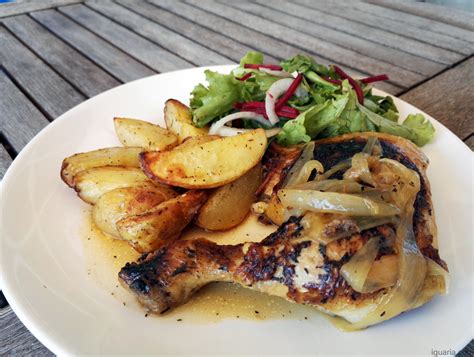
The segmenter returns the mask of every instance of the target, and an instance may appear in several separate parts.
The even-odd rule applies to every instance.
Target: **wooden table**
[[[378,87],[398,96],[438,119],[472,148],[474,144],[474,101],[472,89],[474,85],[474,14],[411,1],[395,2],[378,0],[345,2],[336,0],[256,1],[225,1],[191,0],[184,2],[172,0],[97,2],[66,0],[42,0],[0,5],[0,178],[20,150],[46,125],[67,110],[87,99],[117,85],[157,73],[198,66],[236,62],[249,49],[260,50],[271,63],[298,53],[310,54],[323,64],[336,63],[359,75],[388,73],[393,80]],[[2,295],[0,302],[0,354],[51,354],[19,321]],[[474,342],[458,355],[471,356],[474,351]]]

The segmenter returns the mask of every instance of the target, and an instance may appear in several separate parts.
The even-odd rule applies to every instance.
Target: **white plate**
[[[116,281],[110,281],[111,286],[100,284],[91,276],[80,230],[83,226],[85,205],[59,179],[59,169],[63,158],[74,153],[119,144],[114,134],[112,118],[116,116],[140,118],[162,122],[163,105],[166,99],[175,98],[187,103],[192,86],[204,80],[203,68],[196,68],[142,79],[108,91],[77,106],[57,119],[33,139],[18,156],[4,177],[0,207],[1,251],[1,286],[16,314],[40,341],[56,354],[225,354],[369,354],[417,354],[430,355],[432,350],[459,350],[469,342],[473,335],[472,308],[473,295],[472,238],[472,153],[457,137],[434,119],[430,118],[436,129],[436,139],[423,149],[431,161],[428,173],[431,182],[439,232],[440,252],[450,267],[452,283],[449,296],[439,296],[423,307],[375,327],[355,333],[342,333],[316,314],[306,321],[291,318],[260,321],[229,319],[216,323],[177,322],[174,318],[146,318],[137,305],[123,306],[121,298],[110,295]],[[420,111],[401,100],[395,100],[403,116]],[[231,67],[223,66],[212,69],[227,72]]]

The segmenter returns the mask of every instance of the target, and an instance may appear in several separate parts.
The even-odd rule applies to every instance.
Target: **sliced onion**
[[[352,158],[351,163],[352,167],[346,171],[343,175],[344,179],[349,179],[363,182],[368,184],[374,187],[374,181],[371,173],[369,167],[369,160],[368,162],[369,155],[365,153],[356,153]]]
[[[385,255],[378,260],[374,261],[365,281],[363,288],[361,292],[366,293],[370,293],[385,288],[393,287],[396,283],[398,278],[398,260],[399,260],[397,255]]]
[[[418,307],[424,304],[428,301],[432,299],[436,294],[447,294],[449,289],[449,281],[450,283],[449,273],[442,267],[431,259],[426,258],[427,264],[427,274],[423,284],[421,291],[417,297],[417,299],[412,308]]]
[[[355,182],[351,180],[344,180],[329,179],[320,181],[315,180],[304,183],[299,184],[294,186],[294,188],[306,190],[314,190],[324,192],[336,192],[356,194],[358,193],[369,192],[375,191],[375,189],[365,186],[359,183]],[[378,194],[381,191],[376,190]]]
[[[377,302],[377,307],[361,318],[356,321],[345,322],[340,320],[337,324],[339,328],[347,330],[356,330],[376,324],[394,317],[423,303],[426,298],[424,287],[428,269],[426,260],[418,248],[413,230],[413,223],[414,203],[420,188],[420,180],[418,174],[396,161],[388,159],[380,159],[380,164],[388,167],[398,178],[397,193],[395,201],[402,213],[396,233],[396,248],[399,258],[397,284],[385,294],[380,296]],[[378,178],[374,176],[376,183]]]
[[[304,148],[298,160],[294,163],[287,175],[285,181],[282,186],[284,188],[293,186],[296,182],[295,179],[299,172],[303,167],[306,162],[313,159],[314,153],[315,144],[312,140],[311,142],[307,143]]]
[[[375,137],[369,137],[365,146],[362,151],[362,153],[363,153],[376,156],[381,157],[383,153],[383,150],[379,140]]]
[[[293,177],[294,179],[291,185],[296,185],[304,183],[306,183],[315,169],[318,174],[324,172],[324,168],[320,161],[314,160],[308,160],[303,166],[299,172]]]
[[[380,237],[374,237],[366,241],[368,242],[352,256],[349,261],[342,266],[340,271],[342,276],[346,281],[355,291],[363,293],[364,292],[364,287],[367,277],[379,250],[380,242]]]
[[[284,207],[296,208],[306,211],[329,213],[347,214],[353,216],[391,216],[401,213],[398,208],[390,204],[379,202],[349,194],[329,192],[324,192],[304,190],[294,189],[283,189],[278,192],[278,196]]]
[[[223,127],[226,124],[235,120],[240,119],[250,119],[260,122],[258,123],[268,124],[268,121],[261,115],[257,114],[253,112],[249,112],[243,111],[244,112],[239,112],[227,115],[216,122],[212,124],[209,130],[209,135],[214,135],[218,134],[219,129]]]
[[[265,109],[270,122],[273,124],[275,124],[280,120],[276,113],[275,108],[275,104],[278,98],[286,92],[293,82],[293,77],[281,79],[273,83],[270,87],[266,94],[265,103]]]
[[[289,78],[293,78],[292,74],[288,72],[284,71],[268,69],[269,68],[262,68],[262,67],[258,70],[265,73],[276,77]]]
[[[448,294],[450,280],[449,273],[442,267],[438,264],[432,260],[426,257],[427,263],[427,269],[428,267],[427,276],[430,277],[434,277],[438,284],[438,293]]]
[[[333,175],[338,172],[344,170],[346,170],[351,167],[351,159],[347,159],[340,162],[332,167],[323,174],[316,177],[316,180],[320,181],[328,179]]]

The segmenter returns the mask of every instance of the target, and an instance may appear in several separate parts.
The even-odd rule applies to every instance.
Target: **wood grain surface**
[[[409,14],[418,18],[422,17],[446,23],[455,26],[453,27],[463,28],[474,32],[474,15],[468,12],[450,8],[448,12],[445,7],[436,4],[415,2],[413,1],[408,2],[387,0],[365,0],[368,2],[378,4],[388,8],[399,10],[408,15]],[[472,42],[474,39],[470,38]]]
[[[29,12],[38,10],[51,8],[55,6],[63,5],[68,4],[80,2],[82,0],[40,0],[42,1],[34,0],[25,0],[21,2],[17,2],[1,4],[0,11],[0,18]]]
[[[392,94],[401,94],[401,98],[436,118],[474,149],[474,101],[472,89],[474,84],[474,14],[416,1],[367,0],[361,1],[323,0],[254,0],[250,1],[214,0],[128,0],[106,1],[46,0],[23,0],[18,2],[0,5],[0,180],[18,153],[49,122],[86,99],[122,83],[154,74],[197,66],[237,62],[247,50],[256,50],[265,54],[267,62],[274,63],[299,53],[307,54],[324,64],[334,63],[342,66],[354,75],[389,73],[391,80],[380,84],[380,88]],[[0,355],[53,355],[25,328],[0,294]],[[474,341],[457,355],[464,357],[474,355]]]
[[[14,84],[2,70],[0,73],[0,129],[2,136],[6,138],[14,151],[17,153],[42,129],[46,126],[49,122],[43,114],[28,99]]]
[[[117,4],[102,0],[100,1],[87,3],[90,7],[107,16],[119,23],[165,48],[179,55],[186,60],[198,66],[232,63],[230,59],[199,44],[183,36],[141,16]]]
[[[4,71],[8,73],[22,89],[29,98],[50,118],[55,118],[69,109],[82,102],[86,97],[79,92],[48,65],[38,58],[35,54],[4,28],[0,27],[0,56],[0,61]]]
[[[174,70],[177,68],[187,68],[192,67],[191,63],[183,59],[137,34],[123,27],[93,10],[83,5],[71,5],[73,6],[62,7],[58,9],[61,12],[115,46],[148,66],[158,72],[164,72]]]
[[[474,58],[472,57],[453,68],[433,78],[402,95],[400,98],[419,108],[432,116],[441,122],[462,139],[466,139],[474,133],[474,122],[473,118],[474,108],[474,97],[473,93],[474,77]]]
[[[3,19],[3,24],[18,38],[40,58],[71,83],[75,88],[87,97],[93,96],[120,84],[120,82],[94,64],[91,60],[81,54],[58,38],[30,17],[23,15],[15,17],[11,17]]]
[[[334,9],[330,6],[324,6],[323,11],[326,15],[322,17],[333,21],[343,28],[347,31],[353,33],[357,33],[360,37],[365,38],[384,45],[397,48],[409,53],[415,54],[439,63],[448,64],[461,59],[462,55],[438,47],[431,44],[424,43],[420,41],[409,38],[384,30],[376,30],[372,27],[355,20],[348,20],[340,16],[341,11]],[[297,3],[304,5],[315,10],[322,7],[312,0],[296,0]]]
[[[1,143],[0,146],[0,180],[2,179],[7,169],[11,163],[12,160],[6,149],[3,145],[3,143]]]
[[[68,18],[55,10],[47,10],[33,13],[30,15],[45,27],[84,55],[88,55],[92,61],[117,79],[121,82],[128,82],[137,79],[155,74],[156,72],[131,57],[91,32],[85,29]]]

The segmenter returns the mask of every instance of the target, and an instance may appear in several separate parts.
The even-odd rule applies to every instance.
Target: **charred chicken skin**
[[[119,273],[120,282],[132,292],[145,307],[152,312],[161,313],[186,302],[195,292],[207,284],[218,281],[233,282],[248,288],[284,298],[292,302],[312,305],[324,312],[339,316],[352,323],[356,323],[378,304],[389,289],[382,289],[369,293],[359,293],[348,284],[341,274],[341,266],[362,248],[368,240],[376,236],[381,242],[376,260],[394,254],[391,243],[395,238],[395,227],[390,224],[381,225],[323,245],[304,234],[301,217],[292,217],[276,231],[259,243],[245,243],[237,245],[219,245],[203,239],[174,241],[154,252],[144,255],[135,263],[128,263]],[[436,232],[429,184],[425,174],[427,160],[411,143],[393,136],[376,133],[349,134],[317,142],[313,156],[328,168],[362,150],[369,136],[377,136],[382,146],[384,157],[396,160],[420,175],[420,190],[416,198],[413,219],[413,228],[417,244],[422,254],[446,269],[446,264],[440,259],[436,245]],[[424,293],[413,308],[430,300],[435,293]],[[263,187],[262,191],[268,194],[274,188]],[[272,166],[287,169],[284,165],[277,165],[273,161]],[[294,152],[289,152],[292,157],[285,162],[294,161]],[[282,172],[272,175],[284,179]],[[431,284],[427,276],[424,285]],[[266,180],[275,185],[274,180]]]

